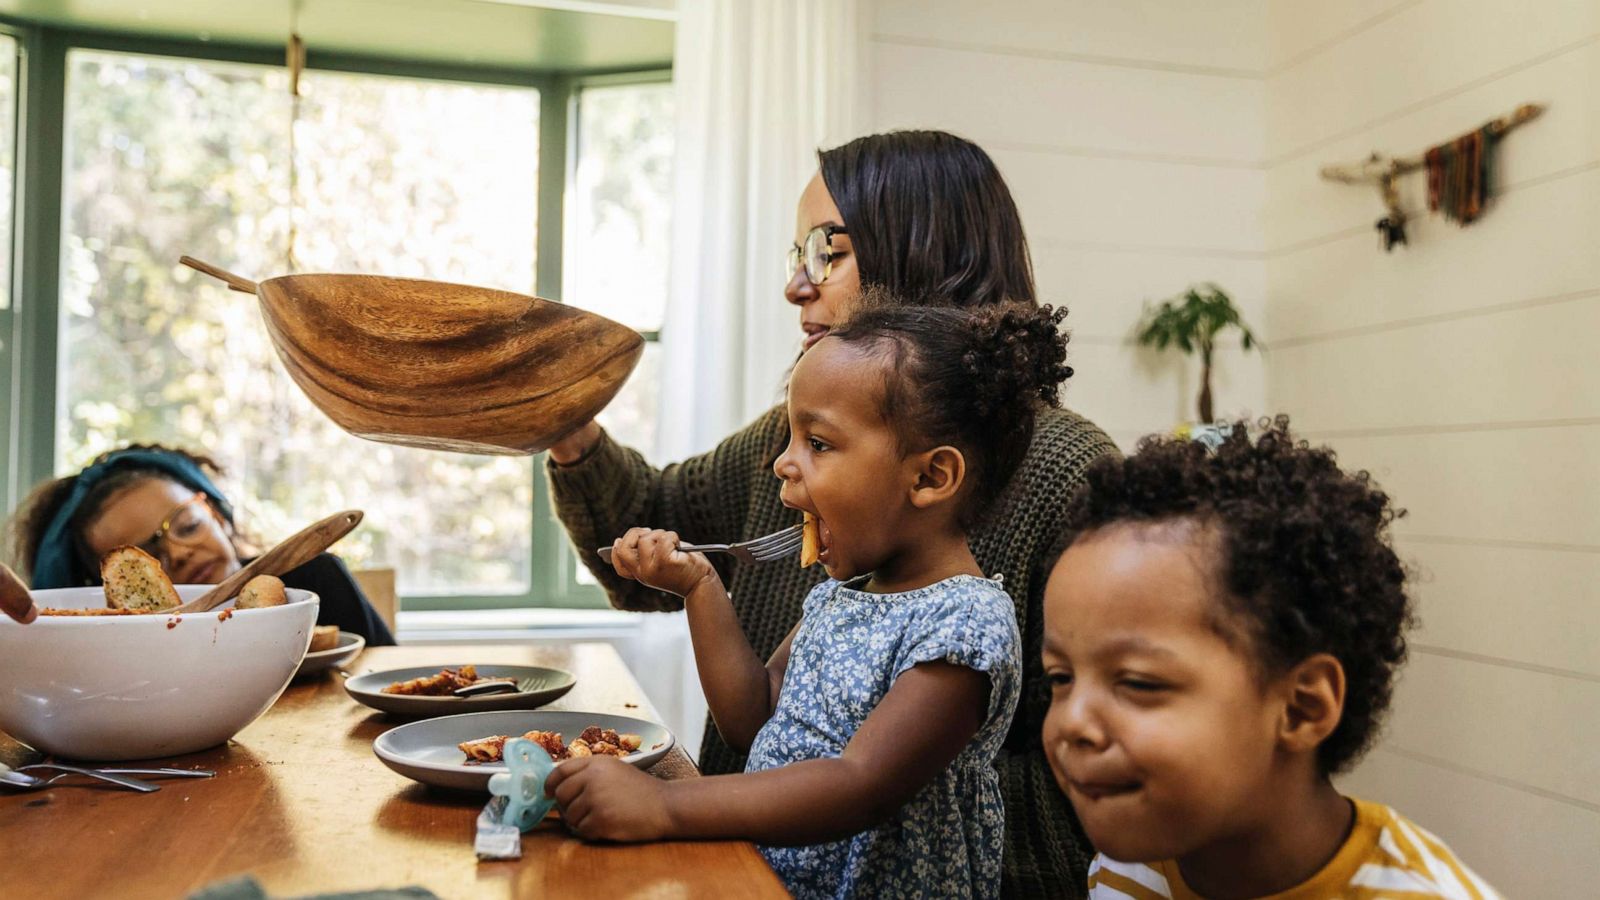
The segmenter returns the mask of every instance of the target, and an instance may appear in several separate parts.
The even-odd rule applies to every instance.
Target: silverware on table
[[[146,768],[113,767],[97,768],[86,768],[57,763],[37,763],[14,768],[0,764],[0,784],[23,790],[40,790],[60,779],[75,775],[99,779],[142,792],[153,792],[160,787],[143,780],[126,776],[138,775],[185,778],[208,778],[216,776],[214,771],[202,769],[183,769],[166,767]],[[57,772],[54,776],[43,777],[32,774],[40,770]]]
[[[48,767],[60,773],[47,779],[7,767],[0,771],[0,785],[21,790],[40,790],[63,778],[78,775],[109,782],[132,790],[147,793],[159,790],[159,786],[127,775],[78,767],[61,765],[52,765]]]
[[[501,693],[514,693],[525,690],[517,681],[506,679],[496,679],[494,680],[482,680],[454,690],[454,695],[460,697],[469,697]]]
[[[702,545],[680,544],[677,549],[683,552],[727,553],[747,563],[766,562],[794,555],[799,552],[803,538],[803,524],[798,524],[773,533],[746,541],[730,544],[708,544]],[[612,556],[612,547],[606,547],[597,550],[601,561],[610,565]]]
[[[215,771],[203,769],[186,769],[167,767],[141,768],[117,767],[96,767],[90,771],[104,773],[134,775],[161,776],[185,778],[210,778],[215,776]],[[37,763],[14,768],[14,771],[27,772],[31,770],[44,769],[72,772],[77,772],[80,768],[54,763]]]

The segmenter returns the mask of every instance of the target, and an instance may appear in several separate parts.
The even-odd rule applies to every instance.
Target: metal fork
[[[677,549],[683,552],[727,553],[746,563],[768,562],[794,555],[800,550],[803,538],[803,524],[798,524],[773,533],[747,541],[730,544],[708,544],[702,545],[680,544]],[[610,565],[612,556],[612,548],[606,547],[598,550],[601,561]]]
[[[215,771],[198,769],[154,768],[84,768],[56,763],[40,763],[13,768],[0,764],[0,785],[27,790],[37,790],[46,787],[63,778],[76,775],[99,779],[144,792],[153,792],[160,787],[138,779],[125,776],[142,775],[170,777],[209,778],[215,775]],[[54,770],[59,773],[49,777],[42,777],[32,773],[39,770]]]
[[[159,786],[130,776],[96,770],[62,766],[56,766],[60,773],[52,777],[44,778],[25,772],[10,769],[0,772],[0,785],[25,790],[36,790],[43,789],[59,779],[75,775],[81,775],[112,783],[125,788],[147,793],[159,790]]]

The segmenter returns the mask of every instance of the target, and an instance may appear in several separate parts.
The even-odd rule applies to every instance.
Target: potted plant
[[[1202,425],[1213,421],[1213,399],[1211,380],[1216,336],[1232,326],[1242,331],[1242,346],[1247,352],[1259,343],[1226,293],[1212,282],[1190,287],[1182,294],[1167,299],[1153,307],[1147,306],[1143,317],[1136,328],[1135,338],[1140,345],[1162,350],[1173,344],[1187,356],[1198,352],[1201,360],[1201,389],[1198,399],[1198,420]]]

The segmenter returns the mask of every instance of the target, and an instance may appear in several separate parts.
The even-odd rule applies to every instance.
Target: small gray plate
[[[485,792],[490,775],[507,771],[503,763],[469,763],[457,744],[494,735],[519,736],[533,730],[559,732],[568,743],[591,725],[641,736],[641,750],[622,759],[637,768],[648,769],[671,751],[676,739],[665,726],[633,717],[576,711],[501,711],[447,716],[402,725],[385,732],[374,741],[374,753],[391,769],[420,783],[443,788]]]
[[[382,689],[392,683],[435,674],[445,668],[460,669],[460,664],[411,667],[369,673],[349,678],[343,685],[352,698],[370,707],[396,715],[410,717],[428,717],[466,713],[537,708],[562,696],[575,685],[575,677],[563,670],[531,666],[503,665],[475,665],[480,678],[509,677],[518,681],[519,692],[491,694],[473,697],[400,695],[382,693]]]
[[[365,640],[361,635],[341,630],[338,635],[338,641],[335,647],[325,650],[306,653],[293,677],[298,678],[320,674],[330,669],[341,666],[355,658],[365,648]]]

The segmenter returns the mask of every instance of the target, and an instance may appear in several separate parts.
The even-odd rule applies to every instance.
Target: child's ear
[[[946,445],[911,456],[914,478],[910,493],[910,503],[919,508],[928,508],[954,498],[964,484],[966,469],[964,455],[954,447]]]
[[[1289,752],[1312,753],[1335,730],[1341,719],[1346,686],[1342,665],[1330,654],[1318,653],[1300,662],[1285,675],[1282,682],[1286,695],[1285,717],[1280,727],[1279,741]]]

